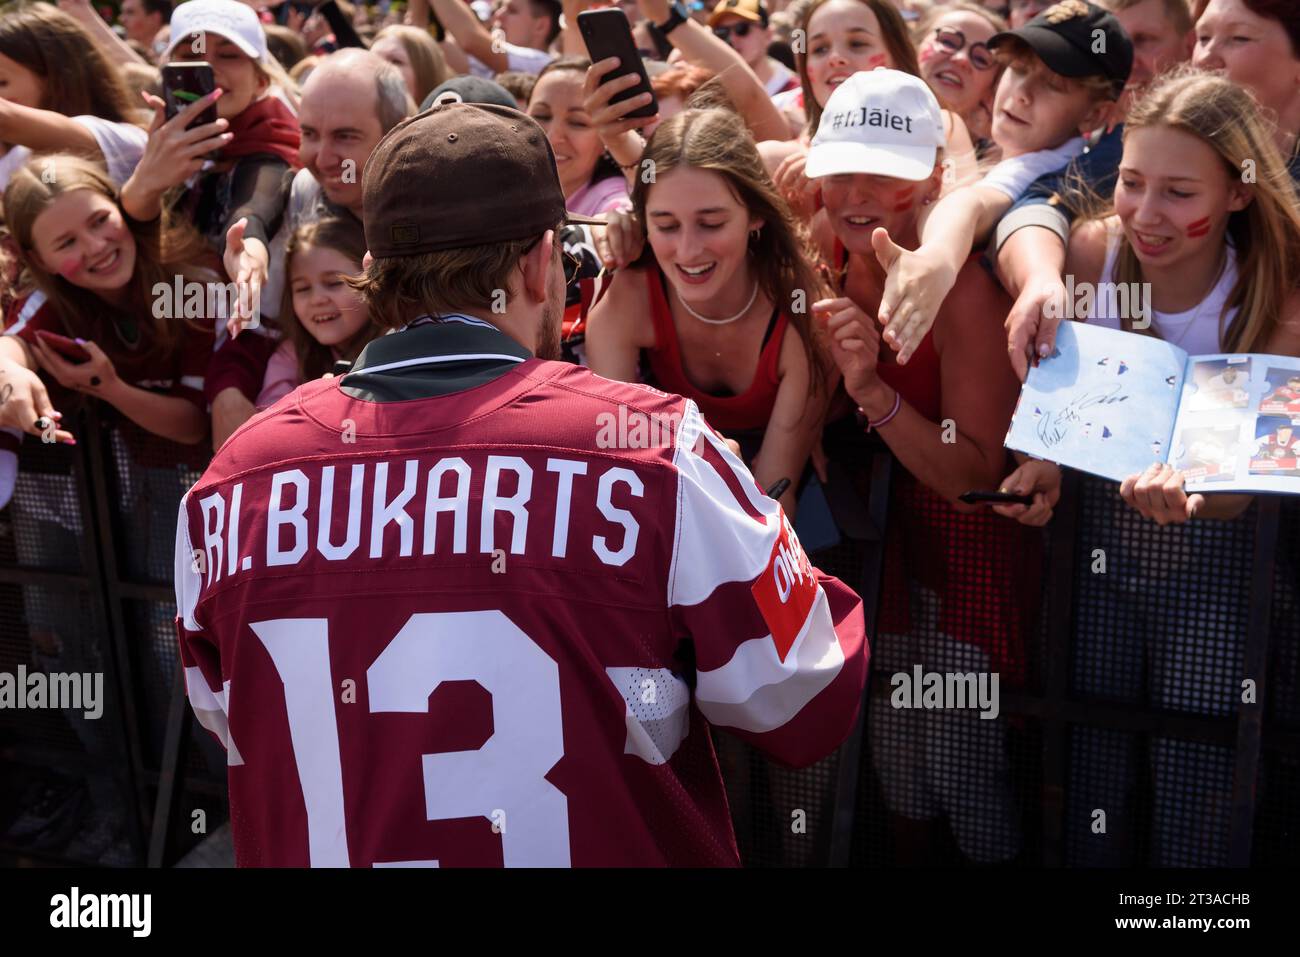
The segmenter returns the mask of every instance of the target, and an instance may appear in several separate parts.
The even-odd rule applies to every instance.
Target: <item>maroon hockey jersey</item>
[[[783,513],[686,399],[606,380],[571,365],[497,353],[509,369],[478,386],[412,401],[356,399],[336,378],[306,385],[248,422],[222,449],[180,506],[176,552],[178,630],[190,701],[199,719],[227,748],[232,831],[239,865],[396,866],[737,865],[738,853],[707,722],[727,728],[788,764],[818,760],[842,742],[856,717],[868,660],[860,599],[846,586],[812,569]],[[416,329],[379,339],[389,348]]]

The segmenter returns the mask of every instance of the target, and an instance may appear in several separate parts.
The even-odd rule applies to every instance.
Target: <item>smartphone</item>
[[[65,359],[75,363],[81,363],[89,361],[92,357],[87,350],[72,339],[46,330],[37,330],[36,334],[43,344],[47,345]]]
[[[1033,495],[1023,495],[993,491],[970,490],[960,495],[959,500],[966,504],[1014,504],[1031,505],[1033,501]]]
[[[209,63],[201,61],[189,62],[173,62],[163,65],[161,72],[167,119],[171,119],[181,110],[213,92],[216,88],[213,69]],[[187,129],[214,122],[218,119],[217,107],[214,102],[188,125]]]
[[[604,76],[604,83],[632,73],[637,74],[641,80],[636,86],[622,91],[612,97],[611,102],[618,103],[643,93],[651,93],[651,102],[629,113],[628,117],[649,117],[657,114],[658,108],[649,79],[636,46],[628,20],[620,8],[615,7],[582,11],[576,18],[592,63],[615,56],[620,60],[620,66]]]

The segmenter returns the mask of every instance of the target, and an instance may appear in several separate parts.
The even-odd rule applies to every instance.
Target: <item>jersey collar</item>
[[[341,391],[356,399],[379,402],[399,401],[448,395],[488,383],[533,357],[529,351],[486,320],[458,314],[437,317],[421,316],[399,331],[379,337],[366,345],[348,373],[340,382]]]

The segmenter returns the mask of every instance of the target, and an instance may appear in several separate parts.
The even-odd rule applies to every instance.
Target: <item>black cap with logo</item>
[[[995,35],[987,44],[991,50],[1011,37],[1017,38],[1027,44],[1051,70],[1063,76],[1075,78],[1097,75],[1109,79],[1117,99],[1128,80],[1134,57],[1133,44],[1116,17],[1087,0],[1063,0],[1049,7],[1020,28]]]

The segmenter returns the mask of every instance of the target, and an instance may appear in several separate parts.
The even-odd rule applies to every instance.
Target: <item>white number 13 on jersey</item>
[[[570,862],[567,798],[543,777],[563,757],[563,735],[558,668],[556,662],[500,611],[413,614],[366,671],[370,712],[428,713],[428,698],[443,681],[475,681],[491,694],[494,733],[479,750],[421,755],[427,820],[506,817],[501,833],[505,866],[568,866]],[[263,621],[249,624],[269,653],[283,683],[292,742],[307,813],[311,866],[349,866],[334,688],[330,667],[327,618],[298,618]],[[401,861],[390,865],[437,866],[437,861]]]

